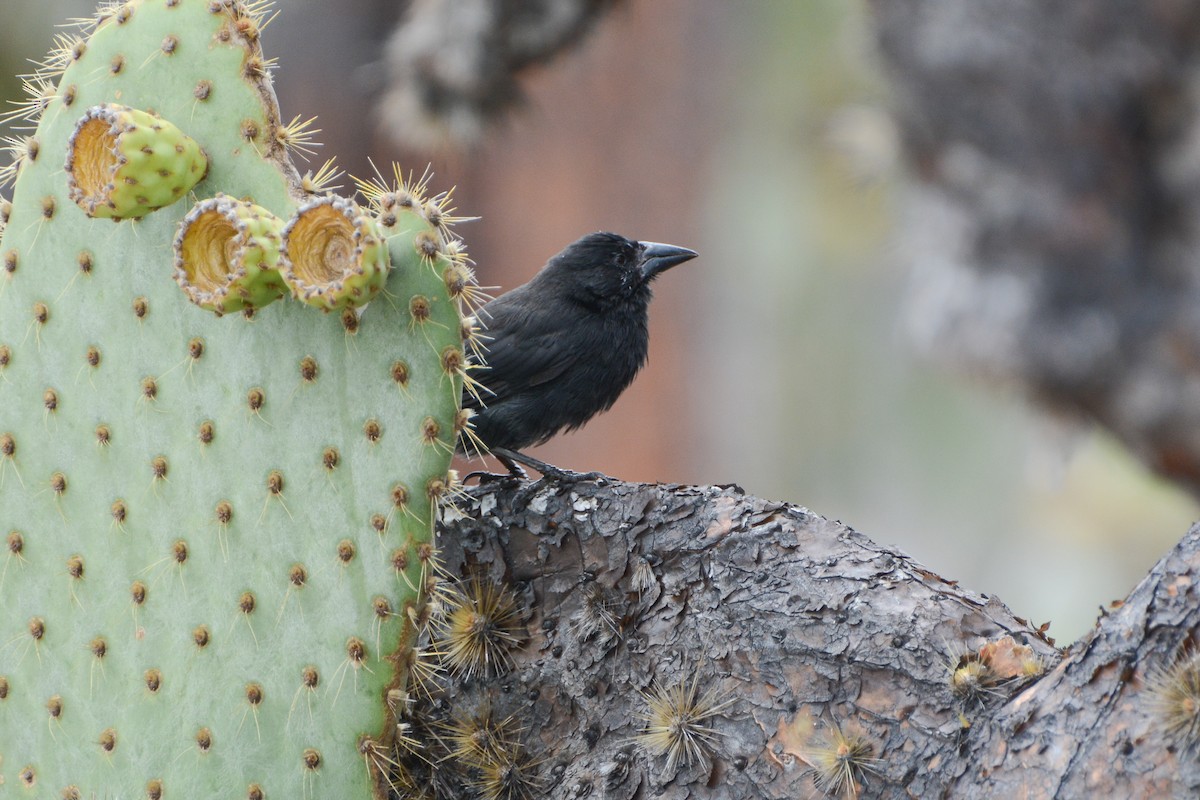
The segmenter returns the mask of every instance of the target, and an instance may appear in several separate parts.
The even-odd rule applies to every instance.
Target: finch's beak
[[[694,251],[689,249],[666,244],[651,242],[638,242],[643,249],[642,259],[640,269],[644,281],[649,281],[658,274],[676,265],[693,258],[699,255]]]

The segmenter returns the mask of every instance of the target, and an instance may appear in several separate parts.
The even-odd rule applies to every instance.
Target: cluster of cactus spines
[[[712,755],[719,740],[720,732],[712,727],[713,720],[733,704],[733,699],[719,700],[720,688],[715,683],[700,691],[700,670],[693,670],[691,681],[682,676],[675,684],[653,683],[649,691],[642,694],[647,709],[639,714],[644,727],[635,740],[651,756],[666,756],[665,768],[667,773],[673,773],[679,765],[689,767]]]
[[[838,721],[830,720],[822,731],[813,736],[802,757],[809,765],[808,773],[812,779],[814,788],[824,797],[856,800],[868,775],[880,775],[884,763],[883,759],[875,757],[873,745],[866,737],[846,731]]]
[[[1046,669],[1045,662],[1028,646],[1017,643],[1012,637],[1007,635],[984,643],[976,650],[951,651],[946,665],[949,676],[949,684],[952,694],[959,699],[965,709],[970,710],[983,704],[989,699],[1004,696],[1008,690],[1025,681],[1040,677]],[[969,724],[963,716],[964,724]]]
[[[0,200],[0,702],[0,782],[40,797],[382,797],[389,791],[419,792],[397,763],[423,746],[411,736],[404,699],[429,679],[429,656],[413,645],[431,615],[422,596],[438,566],[431,525],[437,506],[458,491],[449,463],[456,435],[470,426],[457,412],[476,334],[471,317],[480,300],[465,253],[450,229],[449,195],[425,197],[425,181],[369,182],[364,206],[322,197],[339,174],[330,162],[301,178],[289,157],[311,151],[311,121],[282,124],[259,39],[270,14],[265,0],[135,0],[107,4],[60,38],[9,118],[28,123],[27,135],[5,142],[13,162],[0,169],[0,188],[12,183],[12,202]],[[298,302],[270,302],[316,285],[324,315]],[[296,245],[320,251],[328,269],[310,269]],[[304,284],[285,284],[289,268]]]
[[[545,795],[540,760],[527,748],[526,729],[516,714],[501,718],[494,713],[490,689],[482,699],[444,690],[460,681],[502,676],[513,667],[513,652],[525,643],[527,617],[511,587],[478,573],[460,580],[433,562],[426,578],[429,601],[421,617],[420,647],[408,653],[412,692],[393,694],[395,708],[402,722],[396,739],[409,745],[394,747],[396,762],[391,773],[399,797],[425,797],[418,787],[439,786],[438,796],[471,797],[483,800],[534,800]]]
[[[1192,644],[1187,644],[1170,663],[1153,668],[1148,675],[1145,687],[1149,697],[1149,705],[1167,742],[1183,751],[1194,752],[1200,748],[1200,656]]]
[[[440,588],[446,600],[440,607],[440,613],[431,618],[434,651],[454,674],[469,678],[494,676],[507,671],[512,665],[512,652],[523,640],[524,629],[516,599],[507,587],[475,576],[461,585],[450,584]]]

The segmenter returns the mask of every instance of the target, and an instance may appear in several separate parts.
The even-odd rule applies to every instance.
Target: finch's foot
[[[514,450],[503,448],[493,448],[491,452],[515,475],[519,474],[523,478],[526,474],[519,464],[523,464],[541,473],[547,481],[559,483],[571,483],[583,481],[591,481],[608,479],[603,473],[597,472],[582,473],[556,467],[548,463]]]
[[[528,476],[525,470],[514,460],[501,453],[493,451],[492,453],[503,465],[508,471],[508,477],[515,479],[519,481],[528,480]]]
[[[518,475],[511,472],[505,473],[494,473],[483,470],[469,472],[463,479],[464,485],[473,479],[477,480],[480,484],[496,482],[519,482],[525,476],[523,471]]]

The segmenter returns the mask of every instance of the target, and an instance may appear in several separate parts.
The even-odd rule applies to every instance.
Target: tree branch
[[[511,583],[527,612],[524,641],[503,677],[448,682],[443,696],[417,713],[429,727],[486,705],[498,717],[517,716],[547,797],[617,797],[796,798],[811,790],[832,728],[869,743],[871,758],[855,776],[866,797],[1016,797],[1145,796],[1156,787],[1194,788],[1200,774],[1194,759],[1180,759],[1153,713],[1146,686],[1149,665],[1168,666],[1199,614],[1194,594],[1200,531],[1192,531],[1129,597],[1102,618],[1094,632],[1061,655],[1039,629],[1016,617],[998,600],[966,591],[898,551],[797,506],[745,496],[737,487],[678,487],[601,481],[570,485],[489,483],[476,489],[440,536],[449,573]],[[643,732],[653,684],[686,686],[695,678],[730,705],[694,727],[714,732],[702,758],[682,758],[671,768]],[[961,685],[987,642],[1050,670],[1039,678],[1011,672],[973,686]],[[476,779],[477,767],[444,768],[438,777],[449,794]]]
[[[579,42],[591,28],[619,0],[415,0],[387,47],[388,84],[382,107],[386,130],[395,140],[411,146],[431,148],[475,143],[489,126],[522,101],[518,75],[533,65],[544,63]]]

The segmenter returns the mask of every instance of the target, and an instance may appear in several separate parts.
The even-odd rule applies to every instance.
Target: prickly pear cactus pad
[[[258,36],[272,14],[264,1],[136,0],[103,6],[94,18],[61,35],[42,69],[26,81],[32,97],[10,115],[28,121],[27,136],[8,142],[14,163],[0,169],[0,189],[10,183],[11,203],[0,200],[0,771],[0,796],[85,798],[380,798],[405,778],[393,773],[415,631],[425,617],[421,595],[432,567],[431,514],[455,486],[448,462],[463,419],[457,408],[465,371],[463,305],[471,300],[469,264],[448,228],[447,197],[424,198],[421,185],[366,182],[364,202],[322,199],[329,168],[301,179],[288,152],[311,144],[306,123],[282,125]],[[305,234],[286,240],[285,229],[302,206],[325,215],[290,225]],[[284,282],[285,274],[300,275],[304,299]]]

